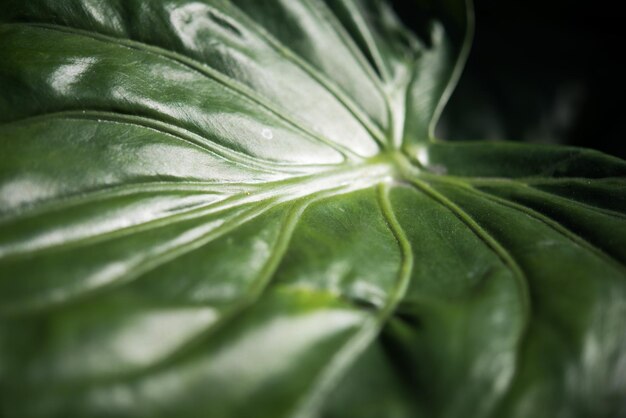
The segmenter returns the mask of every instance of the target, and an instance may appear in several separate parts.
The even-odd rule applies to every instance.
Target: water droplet
[[[273,138],[273,134],[271,130],[267,128],[264,128],[261,133],[264,138],[271,139]]]

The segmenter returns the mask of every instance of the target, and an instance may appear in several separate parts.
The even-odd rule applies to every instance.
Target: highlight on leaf
[[[578,148],[499,142],[459,142],[434,138],[434,128],[469,53],[473,23],[470,6],[461,0],[422,0],[415,2],[416,16],[426,23],[419,36],[406,29],[387,2],[372,0],[157,0],[148,2],[137,0],[4,0],[0,5],[0,413],[4,417],[409,417],[617,417],[626,412],[626,335],[622,325],[626,312],[626,162],[610,156]]]

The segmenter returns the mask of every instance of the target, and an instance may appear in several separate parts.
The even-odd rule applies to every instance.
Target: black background
[[[500,1],[494,0],[476,0],[474,4],[476,25],[472,51],[460,82],[445,111],[438,129],[438,136],[455,140],[504,139],[546,143],[559,143],[593,148],[624,158],[626,154],[626,146],[624,137],[626,88],[623,80],[626,75],[622,62],[625,51],[619,2],[584,2],[553,0]],[[415,15],[415,7],[408,2],[394,1],[394,7],[407,25],[416,29],[421,17]]]

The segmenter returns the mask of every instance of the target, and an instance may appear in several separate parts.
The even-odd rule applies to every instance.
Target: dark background
[[[620,63],[625,52],[619,3],[546,0],[507,1],[503,0],[476,0],[474,4],[476,25],[474,42],[468,62],[459,84],[444,113],[438,129],[438,137],[455,140],[504,139],[545,143],[557,143],[594,148],[621,157],[626,157],[624,102],[626,95],[624,67]],[[409,2],[395,1],[394,6],[408,25],[416,28],[415,10]]]

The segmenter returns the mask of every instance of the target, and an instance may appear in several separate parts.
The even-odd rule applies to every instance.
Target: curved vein
[[[36,216],[42,216],[48,212],[58,211],[85,204],[139,194],[182,192],[187,192],[191,194],[205,194],[209,196],[221,196],[225,198],[236,193],[244,192],[240,185],[190,181],[176,182],[172,181],[171,182],[142,182],[109,186],[85,192],[84,190],[78,193],[39,202],[35,206],[20,207],[14,211],[0,213],[0,226]]]
[[[233,204],[231,199],[224,199],[216,202],[212,201],[205,205],[196,206],[191,209],[171,214],[140,223],[107,231],[81,237],[74,240],[65,240],[58,244],[54,244],[46,246],[24,248],[16,250],[15,246],[10,250],[0,254],[0,261],[11,260],[22,257],[30,257],[51,251],[57,251],[61,249],[67,250],[116,238],[147,231],[153,229],[164,226],[169,226],[175,223],[192,220],[204,216],[210,215],[219,211],[229,209],[233,206],[237,206],[237,203]]]
[[[556,193],[547,191],[537,187],[543,184],[565,184],[573,182],[578,182],[587,185],[591,182],[615,181],[623,182],[625,178],[615,177],[607,177],[599,179],[593,179],[572,177],[566,178],[514,178],[496,177],[492,178],[484,177],[468,177],[447,175],[443,176],[425,172],[419,174],[424,178],[430,180],[444,181],[462,186],[466,185],[477,186],[505,186],[512,185],[520,187],[528,187],[535,191],[552,197],[556,199],[565,201],[569,204],[577,205],[598,213],[614,217],[626,219],[626,215],[610,209],[606,209],[560,195]]]
[[[508,268],[516,279],[520,295],[520,299],[524,313],[525,322],[528,322],[531,309],[531,303],[528,288],[528,282],[526,277],[522,270],[509,252],[465,211],[441,193],[430,186],[422,180],[415,179],[411,179],[410,182],[414,187],[428,196],[446,208],[451,212],[460,220],[497,255]]]
[[[572,205],[576,205],[596,213],[604,215],[618,218],[626,220],[626,215],[622,213],[588,204],[588,203],[583,202],[554,193],[543,190],[536,187],[530,186],[534,190],[540,194],[549,195],[554,199],[558,201],[564,201],[565,204]]]
[[[3,124],[5,126],[32,121],[51,119],[102,120],[150,129],[183,142],[219,158],[233,163],[242,165],[250,169],[269,173],[300,172],[310,169],[329,167],[334,167],[342,163],[322,164],[285,163],[263,159],[235,150],[215,142],[204,136],[178,125],[151,117],[124,113],[116,111],[105,111],[89,109],[67,110],[47,113],[26,117]]]
[[[585,238],[575,233],[570,229],[551,218],[531,208],[518,203],[492,194],[487,192],[470,187],[464,187],[463,189],[469,192],[498,204],[505,206],[525,214],[542,222],[572,242],[586,249],[623,272],[626,273],[626,266],[619,260],[610,255],[600,248],[595,245]]]
[[[111,383],[120,380],[136,380],[169,367],[184,359],[187,355],[216,333],[253,306],[262,296],[269,286],[276,270],[284,256],[293,233],[302,213],[312,201],[301,201],[293,204],[284,220],[278,237],[273,247],[271,255],[252,284],[248,292],[244,295],[232,306],[223,311],[217,321],[206,328],[198,334],[193,336],[166,356],[143,368],[136,370],[118,374],[107,378],[91,379],[87,382],[74,383],[81,385],[85,384],[94,385]]]
[[[268,43],[272,48],[289,61],[294,64],[321,85],[347,109],[361,124],[372,136],[379,146],[384,147],[386,142],[384,133],[381,130],[371,119],[339,86],[313,66],[308,63],[279,40],[272,35],[244,12],[235,5],[231,4],[231,10],[237,13],[239,19],[246,22],[248,28],[252,29]],[[373,83],[378,87],[378,83]]]
[[[217,82],[243,99],[251,102],[267,111],[301,132],[307,137],[330,147],[341,154],[347,159],[354,160],[362,160],[362,157],[356,154],[348,148],[326,138],[309,129],[306,125],[287,115],[277,108],[263,97],[257,94],[252,89],[233,79],[194,59],[173,51],[149,44],[124,38],[118,38],[102,34],[54,24],[28,23],[8,23],[1,26],[27,26],[72,34],[78,36],[91,38],[102,42],[111,43],[131,49],[138,50],[156,55],[174,62],[187,68],[202,76]]]
[[[311,3],[312,7],[316,7],[327,21],[334,29],[346,48],[347,48],[371,81],[375,85],[379,92],[383,97],[387,96],[381,84],[381,80],[377,75],[371,65],[356,44],[353,38],[351,37],[338,18],[331,10],[325,2],[314,1]]]
[[[294,177],[270,183],[266,183],[261,187],[256,187],[221,200],[204,205],[182,212],[155,219],[144,223],[82,238],[75,241],[67,241],[60,245],[27,250],[26,254],[31,255],[37,252],[61,248],[72,248],[79,244],[92,243],[149,229],[164,225],[170,225],[174,222],[189,220],[224,210],[231,209],[238,206],[272,200],[278,203],[290,201],[325,190],[335,193],[339,193],[368,187],[389,177],[393,169],[385,163],[369,163],[363,165],[345,168],[307,176]],[[19,252],[14,251],[5,254],[0,258],[19,257],[24,251]]]
[[[111,383],[120,380],[136,380],[169,367],[184,359],[187,355],[221,329],[252,307],[263,295],[269,287],[276,271],[288,248],[289,243],[302,214],[310,204],[327,197],[332,196],[332,192],[324,191],[292,203],[291,207],[286,215],[271,254],[245,295],[241,296],[238,302],[223,311],[218,320],[203,331],[187,340],[174,351],[168,355],[143,368],[104,378],[91,378],[87,381],[76,382],[71,384],[82,386],[86,384],[93,386]],[[248,221],[246,221],[236,226],[232,230]]]
[[[198,247],[240,224],[258,216],[276,205],[304,198],[311,198],[319,193],[328,196],[344,193],[368,187],[379,183],[389,175],[389,167],[381,165],[377,171],[374,166],[365,166],[358,170],[349,170],[343,173],[339,172],[329,176],[288,182],[278,189],[260,190],[256,193],[245,193],[219,202],[213,206],[202,207],[122,229],[118,229],[97,235],[84,237],[75,241],[28,251],[27,255],[46,251],[70,248],[87,243],[92,243],[161,226],[170,225],[175,221],[189,220],[227,209],[239,208],[240,212],[229,219],[223,224],[197,238],[140,262],[134,267],[124,273],[123,281],[130,281],[140,275],[166,262]],[[9,306],[2,310],[0,314],[12,314],[36,312],[48,306],[55,306],[66,301],[43,298],[27,304],[20,301],[21,306]],[[111,279],[86,293],[92,293],[120,282],[119,278],[115,280]],[[23,253],[11,253],[3,256],[0,260],[4,260],[20,257]],[[253,205],[249,210],[240,209],[246,205]]]
[[[364,19],[360,11],[355,7],[351,1],[342,0],[341,2],[354,18],[354,22],[366,45],[369,52],[370,52],[374,66],[378,69],[380,76],[383,80],[391,80],[391,76],[388,72],[383,60],[382,55],[367,24]]]
[[[349,96],[345,95],[339,87],[335,87],[335,83],[330,79],[293,53],[288,47],[283,48],[288,55],[294,55],[293,61],[298,64],[321,84],[323,85],[344,104],[374,137],[383,149],[387,144],[387,140],[386,136],[376,123],[364,112],[357,105]],[[310,5],[317,10],[333,28],[341,40],[343,44],[350,52],[353,57],[359,64],[385,101],[385,107],[387,115],[390,115],[389,104],[390,100],[387,94],[381,85],[381,80],[376,75],[373,69],[339,21],[325,3],[314,1]]]
[[[146,258],[121,274],[110,278],[104,283],[100,283],[95,287],[89,287],[69,295],[65,294],[61,297],[48,294],[29,301],[19,301],[14,304],[3,305],[0,311],[0,316],[18,316],[36,314],[41,314],[43,310],[55,308],[71,303],[75,303],[100,293],[107,289],[130,283],[135,279],[155,268],[189,252],[211,241],[259,215],[259,211],[254,207],[229,219],[219,226],[200,236],[180,245],[150,256]],[[267,208],[272,203],[266,203]]]
[[[313,384],[313,389],[298,402],[291,416],[295,418],[309,418],[315,416],[326,397],[358,357],[371,343],[377,336],[388,317],[393,313],[404,296],[408,287],[413,265],[413,255],[410,243],[395,216],[389,198],[389,183],[381,183],[378,187],[378,202],[388,227],[397,241],[402,257],[402,261],[397,282],[385,305],[374,318],[369,318],[355,336],[337,352]]]
[[[435,129],[445,106],[450,98],[460,78],[471,49],[474,30],[474,13],[471,0],[464,0],[465,4],[466,18],[466,25],[463,42],[454,65],[453,70],[439,99],[432,116],[428,128],[428,135],[432,143],[438,141],[435,136]]]
[[[466,225],[474,234],[486,244],[511,272],[516,281],[522,312],[522,319],[523,323],[521,332],[516,343],[518,350],[518,354],[516,360],[515,374],[519,373],[521,359],[519,352],[521,351],[523,342],[526,339],[530,325],[531,309],[531,304],[528,280],[523,271],[509,252],[465,211],[445,196],[421,180],[413,179],[409,181],[414,187],[447,209]],[[510,382],[514,381],[516,377],[512,377]]]

